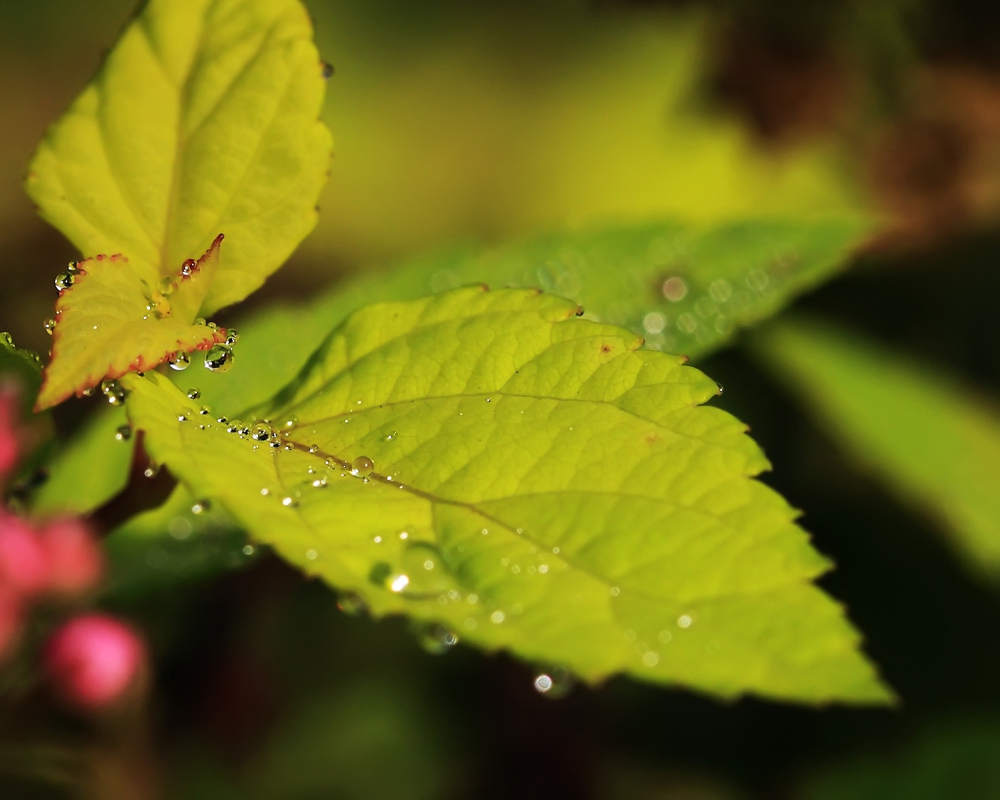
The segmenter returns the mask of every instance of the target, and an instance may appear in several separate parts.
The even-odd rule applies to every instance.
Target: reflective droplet
[[[124,390],[116,379],[105,379],[100,386],[102,392],[110,404],[115,406],[120,405],[125,401],[126,395]]]
[[[211,506],[211,502],[206,499],[197,501],[192,507],[191,512],[196,515],[199,515],[210,510]]]
[[[186,395],[190,399],[195,400],[200,398],[200,391],[196,388],[192,388],[187,391]]]
[[[363,598],[356,592],[345,592],[338,595],[337,604],[338,609],[349,616],[358,616],[367,613],[368,609],[367,605]]]
[[[188,354],[182,351],[176,351],[170,359],[169,362],[170,367],[175,370],[180,371],[187,369],[190,364],[190,358]]]
[[[182,264],[180,272],[184,276],[190,276],[194,271],[197,266],[197,262],[193,259],[186,259]]]
[[[213,372],[224,373],[230,370],[233,364],[233,354],[231,348],[225,345],[216,344],[205,354],[204,363],[205,368]]]
[[[366,456],[360,456],[353,461],[351,473],[354,475],[365,477],[369,476],[374,469],[374,464],[372,460]]]
[[[289,508],[293,508],[298,506],[299,504],[297,500],[290,496],[286,496],[281,500],[282,505]]]
[[[152,479],[158,474],[160,469],[159,465],[154,462],[150,462],[150,464],[144,469],[143,474],[147,479]]]
[[[231,434],[238,434],[242,432],[244,425],[242,421],[238,419],[234,419],[228,423],[227,432]]]
[[[446,592],[453,585],[440,550],[432,543],[415,541],[407,544],[401,556],[396,574],[406,575],[406,584],[401,588],[392,590],[401,592],[405,589],[405,595],[427,598]]]
[[[574,681],[570,673],[563,667],[554,667],[541,672],[535,676],[533,683],[535,690],[549,698],[556,699],[566,696],[573,687]]]
[[[239,332],[233,328],[229,328],[227,332],[225,344],[229,346],[233,346],[238,343],[239,337]]]
[[[115,438],[118,441],[127,441],[131,438],[132,430],[129,425],[123,425],[116,429]]]
[[[404,574],[400,574],[392,577],[389,583],[389,588],[394,592],[402,592],[410,584],[410,578]]]
[[[395,439],[397,435],[397,431],[392,431],[384,437],[386,441],[391,441]]]
[[[314,444],[313,444],[309,446],[308,451],[310,454],[314,454],[318,453],[320,449],[318,445]]]
[[[70,288],[74,285],[78,273],[67,271],[57,275],[54,282],[57,291],[61,292]]]
[[[252,439],[259,442],[268,441],[270,438],[272,431],[269,425],[259,422],[257,422],[252,426],[250,435]]]
[[[440,624],[431,623],[420,628],[418,632],[418,640],[422,648],[427,652],[434,655],[439,655],[449,652],[459,642],[459,637],[451,630]]]
[[[50,318],[44,322],[44,328],[46,332],[51,336],[54,332],[56,324],[56,319]]]

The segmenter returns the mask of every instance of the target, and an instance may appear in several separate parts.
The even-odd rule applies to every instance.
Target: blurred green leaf
[[[211,507],[208,502],[198,503],[184,486],[178,486],[163,505],[135,516],[112,532],[104,542],[111,568],[104,594],[116,597],[131,597],[161,591],[166,587],[248,565],[257,554],[257,548],[247,545],[245,536],[224,511]]]
[[[123,253],[139,275],[155,286],[159,277],[175,275],[184,260],[203,254],[220,231],[227,236],[227,250],[201,308],[204,315],[245,298],[277,269],[316,223],[315,203],[326,177],[331,148],[330,131],[318,120],[325,85],[308,15],[298,0],[225,0],[182,3],[150,0],[123,34],[96,77],[48,133],[31,163],[25,187],[45,218],[63,232],[85,255]]]
[[[941,722],[905,748],[893,753],[871,754],[833,769],[808,781],[801,796],[806,800],[952,800],[959,798],[1000,798],[1000,729],[995,720],[966,720]]]
[[[0,332],[0,377],[12,378],[19,383],[23,394],[23,410],[25,414],[29,413],[41,382],[41,366],[39,356],[29,351],[16,347],[10,333]]]
[[[836,604],[809,582],[829,566],[794,523],[795,510],[753,477],[769,465],[740,422],[716,409],[697,407],[718,392],[715,383],[677,357],[640,349],[642,339],[618,328],[576,318],[574,303],[538,292],[468,288],[413,302],[372,305],[353,315],[333,333],[266,413],[278,430],[262,422],[227,426],[251,435],[228,433],[160,375],[126,377],[130,420],[146,433],[148,450],[197,492],[220,502],[255,537],[273,544],[287,560],[364,599],[375,615],[402,613],[429,623],[441,623],[483,648],[510,648],[523,657],[561,664],[592,681],[622,670],[647,680],[680,684],[727,697],[747,692],[804,701],[887,702],[892,696],[857,649],[858,637]]]
[[[106,503],[126,486],[134,448],[134,440],[117,438],[118,429],[127,424],[125,409],[118,407],[93,416],[71,441],[57,450],[46,465],[48,477],[31,498],[31,511],[41,514],[86,514]]]
[[[906,502],[931,513],[949,532],[954,545],[974,571],[1000,577],[1000,492],[996,486],[1000,468],[1000,414],[991,404],[931,365],[914,362],[863,337],[813,322],[798,321],[769,327],[753,340],[761,362],[803,399],[811,411],[831,430],[831,438],[850,456],[873,473]]]

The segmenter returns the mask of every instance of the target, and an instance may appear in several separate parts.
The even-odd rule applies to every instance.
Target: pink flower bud
[[[0,509],[0,587],[4,587],[24,595],[36,594],[47,586],[50,572],[48,556],[37,533],[23,520]]]
[[[104,566],[103,554],[88,525],[80,518],[66,518],[52,521],[44,525],[39,534],[40,541],[48,561],[49,571],[47,590],[59,594],[76,594],[92,590],[101,579]]]
[[[0,664],[5,659],[15,644],[22,625],[23,613],[23,603],[21,597],[15,592],[0,584]]]
[[[98,710],[117,702],[133,684],[145,658],[145,647],[140,637],[128,625],[110,616],[99,614],[85,614],[69,621],[56,630],[49,641],[45,651],[44,662],[46,672],[68,702],[85,710]]]

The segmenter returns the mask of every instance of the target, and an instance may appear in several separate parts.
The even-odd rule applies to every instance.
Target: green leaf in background
[[[218,501],[256,538],[273,545],[288,561],[361,598],[376,615],[400,613],[447,629],[486,649],[509,648],[523,657],[559,664],[593,681],[617,672],[730,697],[746,692],[804,701],[888,702],[892,695],[858,651],[858,636],[835,603],[810,583],[829,566],[793,521],[797,512],[754,477],[769,464],[736,419],[701,404],[718,392],[715,383],[674,356],[639,349],[642,339],[619,328],[574,318],[576,304],[532,291],[488,291],[470,287],[414,302],[373,305],[353,315],[333,333],[265,414],[272,420],[218,423],[160,375],[127,377],[129,419],[145,433],[149,452],[202,496]]]
[[[39,356],[29,351],[16,347],[10,334],[6,332],[0,332],[0,378],[12,378],[20,384],[24,394],[25,414],[29,411],[34,398],[41,383],[41,366]]]
[[[31,512],[38,514],[85,514],[94,510],[114,497],[127,484],[134,448],[134,440],[123,431],[127,421],[124,408],[118,407],[93,416],[64,447],[59,448],[47,464],[48,478],[31,497]]]
[[[45,218],[63,232],[84,254],[123,253],[141,276],[173,276],[184,261],[206,251],[220,230],[227,236],[227,252],[200,308],[204,317],[247,296],[283,263],[316,222],[315,203],[326,177],[331,148],[330,131],[318,120],[324,92],[322,66],[313,43],[310,19],[298,0],[150,0],[113,48],[98,75],[48,133],[30,165],[26,188]]]
[[[1000,798],[1000,728],[995,719],[966,719],[940,720],[914,741],[896,752],[869,754],[841,766],[827,769],[808,780],[796,796],[808,800],[951,800],[957,798]]]
[[[872,224],[856,217],[812,221],[749,220],[706,226],[664,222],[606,228],[558,235],[488,249],[470,248],[448,254],[436,254],[400,266],[386,274],[371,274],[332,294],[341,316],[368,301],[409,299],[471,283],[486,283],[493,287],[541,288],[577,300],[592,318],[643,333],[648,347],[698,358],[728,342],[738,330],[773,316],[799,295],[836,276],[872,230]]]
[[[140,277],[122,255],[100,255],[77,263],[57,301],[50,363],[45,367],[43,384],[36,403],[36,411],[56,405],[74,394],[82,396],[106,378],[118,378],[127,372],[149,370],[181,354],[204,350],[227,341],[226,331],[193,317],[197,310],[197,300],[205,291],[218,262],[220,236],[200,260],[188,262],[175,280],[167,279],[164,293]]]
[[[949,531],[955,547],[974,570],[995,578],[1000,576],[1000,492],[996,481],[1000,471],[1000,414],[990,404],[931,365],[921,365],[857,335],[814,322],[798,321],[769,327],[753,339],[760,361],[804,400],[813,413],[832,430],[832,439],[860,464],[869,469],[906,502],[931,513]]]

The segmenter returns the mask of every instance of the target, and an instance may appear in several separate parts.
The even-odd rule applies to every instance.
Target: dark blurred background
[[[250,305],[305,298],[349,275],[461,241],[495,242],[552,229],[667,217],[706,223],[753,215],[796,217],[863,208],[884,218],[883,234],[852,272],[798,303],[948,369],[996,399],[1000,385],[997,255],[1000,243],[1000,8],[980,3],[907,0],[864,2],[569,0],[465,3],[445,0],[310,0],[321,52],[335,67],[325,112],[337,145],[319,228]],[[128,717],[84,722],[45,706],[19,726],[18,738],[52,749],[44,781],[0,778],[2,797],[187,798],[376,798],[555,797],[720,800],[732,798],[1000,798],[1000,604],[995,586],[968,573],[934,524],[887,494],[835,450],[831,438],[736,346],[698,365],[727,387],[720,404],[750,423],[776,468],[767,480],[805,512],[804,524],[839,567],[822,581],[866,635],[866,649],[903,700],[897,710],[813,709],[747,699],[732,704],[617,678],[600,688],[572,687],[556,701],[534,692],[532,666],[458,647],[445,656],[429,654],[402,620],[374,622],[340,612],[335,594],[265,556],[246,569],[163,591],[115,599],[149,634],[157,659],[151,701]],[[42,321],[52,314],[54,274],[76,253],[37,216],[19,185],[34,144],[89,79],[132,12],[132,1],[0,3],[0,324],[24,348],[48,349]]]

